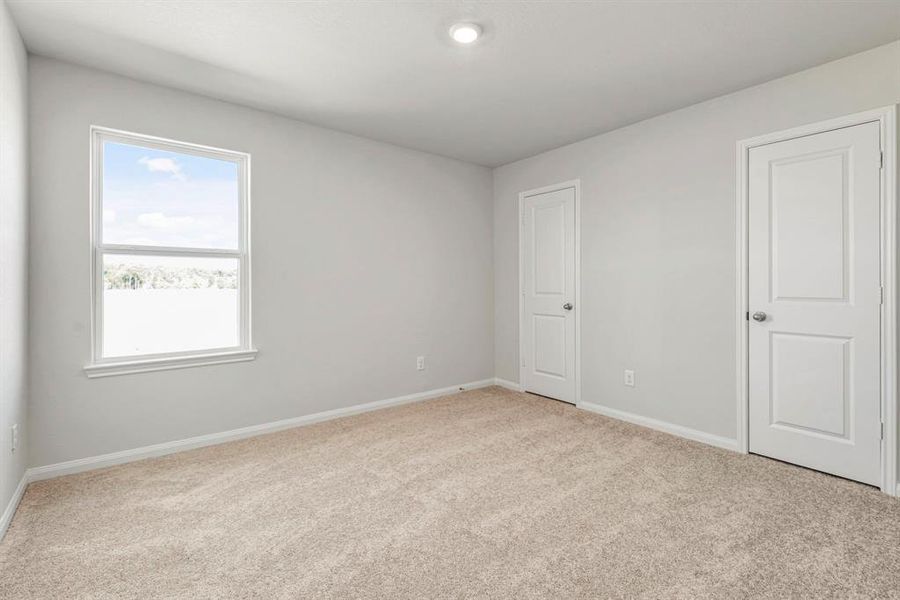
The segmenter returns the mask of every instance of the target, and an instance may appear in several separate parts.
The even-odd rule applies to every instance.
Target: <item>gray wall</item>
[[[582,182],[582,326],[583,400],[729,438],[736,436],[735,299],[735,148],[736,140],[900,102],[900,43],[894,43],[519,161],[495,170],[494,239],[495,277],[495,373],[500,378],[518,382],[517,268],[517,193],[578,177]],[[636,388],[622,386],[623,369],[636,370]]]
[[[26,52],[4,2],[0,1],[0,513],[4,510],[24,473],[26,465],[26,445],[27,333],[28,311],[27,297],[28,279],[27,274],[28,224],[27,201],[28,157],[27,74]],[[14,423],[19,425],[19,446],[15,454],[11,452],[11,427]]]
[[[35,56],[30,60],[32,159],[31,265],[32,354],[30,465],[38,466],[225,430],[493,377],[492,175],[489,169],[302,124],[282,117]],[[87,380],[81,369],[90,358],[90,304],[88,195],[89,126],[93,124],[247,152],[252,154],[253,337],[260,356],[252,362]],[[416,372],[416,355],[427,355],[427,370]]]
[[[517,382],[517,193],[574,177],[583,180],[583,400],[728,437],[735,437],[734,183],[735,140],[900,101],[900,42],[642,122],[494,170],[486,169],[302,124],[281,117],[44,58],[31,59],[32,265],[30,465],[38,466],[331,409],[493,376]],[[253,156],[254,339],[261,356],[249,363],[88,380],[80,369],[89,359],[88,126],[95,124],[250,152]],[[636,369],[637,387],[625,388],[621,382],[623,368]],[[415,355],[428,356],[428,370],[415,372]]]

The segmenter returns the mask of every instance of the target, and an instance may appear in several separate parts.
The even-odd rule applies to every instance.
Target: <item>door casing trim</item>
[[[748,221],[749,199],[749,152],[752,148],[778,142],[872,122],[878,123],[880,128],[882,159],[880,194],[881,278],[884,294],[881,310],[881,345],[880,349],[881,381],[881,417],[884,430],[881,447],[881,491],[892,496],[900,495],[900,486],[897,481],[898,427],[897,376],[897,308],[896,304],[897,264],[896,220],[897,216],[897,155],[896,104],[738,141],[736,147],[736,258],[736,297],[737,447],[739,452],[749,453],[749,333],[747,315],[748,311],[749,277],[748,247],[749,241]]]
[[[581,320],[580,315],[583,305],[581,301],[581,183],[580,179],[574,179],[556,184],[529,190],[519,193],[518,206],[518,312],[519,386],[525,392],[525,369],[524,358],[525,354],[523,330],[524,326],[524,228],[524,202],[526,198],[538,195],[562,190],[570,188],[574,189],[575,195],[575,310],[573,315],[575,322],[575,393],[574,405],[581,405]]]

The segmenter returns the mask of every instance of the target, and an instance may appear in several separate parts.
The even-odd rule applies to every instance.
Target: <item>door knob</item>
[[[572,310],[573,306],[571,303],[565,303],[562,308],[568,311]]]
[[[759,311],[754,313],[753,313],[752,317],[755,321],[759,322],[763,322],[767,319],[767,315],[765,312]]]

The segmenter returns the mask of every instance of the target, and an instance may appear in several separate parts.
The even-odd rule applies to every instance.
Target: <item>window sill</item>
[[[87,377],[94,378],[175,369],[250,361],[256,359],[257,349],[229,351],[159,358],[154,358],[90,364],[83,367]]]

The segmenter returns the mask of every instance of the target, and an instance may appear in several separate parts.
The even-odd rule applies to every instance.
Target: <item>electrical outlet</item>
[[[11,441],[10,452],[16,452],[18,445],[18,424],[14,424],[11,428]]]
[[[633,370],[624,370],[624,385],[631,387],[635,387],[635,374]]]
[[[425,369],[425,357],[423,356],[418,356],[416,362],[416,366],[417,370],[421,371]]]

